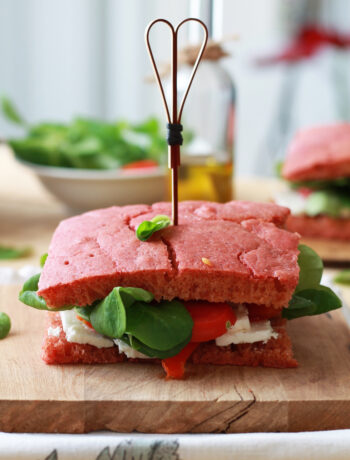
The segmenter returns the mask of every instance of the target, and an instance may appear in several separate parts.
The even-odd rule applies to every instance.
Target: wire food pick
[[[151,60],[164,105],[167,119],[167,128],[168,132],[167,136],[168,148],[168,163],[172,173],[172,217],[173,225],[178,225],[178,168],[180,165],[180,147],[183,141],[181,132],[183,128],[181,124],[181,119],[185,102],[208,40],[208,30],[205,24],[200,20],[196,18],[187,18],[178,24],[175,30],[171,23],[164,19],[157,19],[151,22],[146,28],[145,35],[146,46]],[[192,71],[187,88],[182,99],[179,111],[178,112],[177,89],[177,66],[178,34],[179,30],[186,22],[198,22],[204,32],[203,41]],[[164,23],[170,28],[172,36],[172,52],[171,67],[172,89],[172,110],[170,115],[169,107],[167,102],[159,73],[154,57],[150,43],[149,35],[152,28],[156,23]]]

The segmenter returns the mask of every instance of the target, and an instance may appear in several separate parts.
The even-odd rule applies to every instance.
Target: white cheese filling
[[[98,348],[109,348],[114,346],[118,346],[119,352],[125,354],[128,358],[151,359],[151,358],[137,351],[122,341],[118,339],[113,340],[103,336],[87,326],[77,318],[74,309],[60,312],[62,327],[68,342],[83,344],[89,344]],[[272,338],[277,338],[278,334],[272,328],[270,321],[259,321],[250,323],[247,308],[240,304],[235,310],[237,320],[235,324],[228,329],[226,333],[219,337],[215,341],[217,346],[227,346],[231,344],[262,342],[266,342]],[[48,335],[58,337],[61,331],[60,327],[53,328],[49,326],[48,331]]]
[[[242,304],[235,309],[237,320],[235,324],[228,329],[226,333],[219,337],[215,341],[217,346],[227,346],[232,344],[251,343],[259,342],[261,341],[265,343],[272,338],[277,338],[278,334],[272,328],[270,321],[259,321],[251,323],[250,322],[247,309]]]
[[[66,335],[67,342],[70,342],[82,344],[89,344],[94,346],[98,348],[109,348],[114,346],[114,342],[110,339],[101,335],[94,330],[90,328],[77,318],[76,312],[72,310],[61,311],[60,314],[62,323],[62,327]]]
[[[48,336],[59,337],[59,336],[61,332],[61,326],[60,328],[59,326],[55,328],[51,327],[48,328]]]
[[[307,198],[302,195],[298,192],[291,190],[279,193],[274,196],[274,200],[276,204],[282,206],[286,207],[290,209],[293,215],[300,215],[306,213],[306,204]]]
[[[281,206],[288,207],[293,215],[301,215],[303,214],[310,215],[307,209],[307,198],[298,192],[293,190],[283,192],[279,193],[274,196],[274,200],[276,204]],[[350,218],[350,209],[346,207],[339,209],[339,217],[344,218]]]
[[[118,346],[119,352],[125,354],[127,358],[128,358],[151,359],[153,359],[152,358],[139,352],[128,345],[124,342],[118,339],[114,339],[114,343]]]
[[[100,348],[109,348],[117,345],[120,353],[124,353],[129,358],[136,358],[149,359],[151,358],[135,350],[120,340],[117,339],[113,340],[101,335],[94,330],[90,328],[77,318],[74,309],[60,312],[62,327],[66,335],[66,338],[68,342],[83,344],[88,344]],[[58,337],[61,331],[60,327],[55,328],[49,327],[48,331],[48,335],[54,336]]]

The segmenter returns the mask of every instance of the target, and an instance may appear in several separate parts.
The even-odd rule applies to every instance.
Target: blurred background
[[[47,251],[53,232],[61,220],[90,209],[137,203],[149,203],[171,199],[169,170],[167,166],[166,119],[144,40],[145,27],[156,18],[166,18],[175,25],[187,17],[200,18],[208,27],[210,39],[185,105],[182,120],[184,126],[179,175],[179,198],[209,200],[223,202],[230,200],[275,201],[298,211],[316,195],[334,216],[334,201],[304,188],[290,190],[288,184],[278,177],[277,166],[284,160],[290,140],[301,128],[350,120],[350,1],[344,0],[0,0],[0,282],[19,282],[29,276],[27,272],[16,272],[23,269],[23,258],[37,271],[38,257]],[[178,97],[182,98],[202,37],[198,24],[186,24],[179,35]],[[169,90],[170,33],[161,24],[151,31],[151,42],[167,95]],[[341,241],[309,243],[325,260],[349,263],[350,245],[346,249]],[[345,178],[346,209],[349,213],[349,180]]]
[[[29,123],[45,121],[68,121],[78,115],[106,120],[125,118],[132,121],[141,121],[151,114],[164,118],[157,87],[144,81],[152,72],[143,41],[144,30],[148,22],[156,17],[165,17],[176,23],[189,15],[199,17],[210,25],[213,40],[224,40],[222,45],[229,55],[219,62],[227,70],[237,89],[237,101],[235,121],[235,164],[237,174],[273,175],[273,164],[277,157],[282,157],[291,135],[301,126],[341,119],[350,119],[349,99],[350,85],[349,67],[350,55],[347,47],[341,43],[329,43],[316,35],[322,29],[349,37],[350,2],[343,0],[214,0],[210,1],[186,0],[74,0],[0,0],[0,92],[11,99]],[[160,30],[153,34],[154,45],[160,60],[165,61],[169,58],[169,43]],[[310,32],[299,45],[299,55],[263,62],[263,58],[276,57],[289,48],[305,30]],[[22,130],[0,117],[0,137],[20,135]],[[183,44],[198,42],[198,33],[187,29],[183,35]]]

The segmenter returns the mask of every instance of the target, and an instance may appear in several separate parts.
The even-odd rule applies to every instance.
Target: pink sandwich
[[[168,378],[183,378],[186,361],[204,364],[262,366],[284,368],[297,366],[286,329],[287,319],[325,311],[325,305],[316,305],[303,296],[303,292],[317,298],[327,297],[327,309],[330,305],[329,296],[334,296],[334,309],[340,306],[337,297],[318,286],[322,272],[322,265],[317,255],[309,248],[298,247],[299,235],[283,229],[289,210],[274,204],[258,204],[238,201],[224,204],[201,202],[184,202],[179,204],[179,225],[172,226],[169,217],[171,209],[169,203],[106,208],[90,212],[62,221],[54,233],[42,271],[25,283],[19,297],[25,305],[48,311],[48,326],[43,345],[43,360],[49,364],[84,363],[92,364],[148,361],[162,364]],[[156,216],[161,226],[152,227]],[[312,276],[307,275],[311,266]],[[146,228],[147,235],[140,234]]]
[[[291,188],[288,193],[276,195],[276,203],[290,208],[292,212],[287,221],[287,228],[304,236],[340,240],[350,240],[350,123],[340,123],[331,125],[314,127],[299,132],[292,141],[287,153],[286,159],[282,169],[282,177],[289,182]]]

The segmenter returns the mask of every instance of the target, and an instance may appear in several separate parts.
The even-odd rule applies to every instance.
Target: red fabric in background
[[[281,62],[294,62],[311,57],[317,53],[322,48],[326,46],[333,46],[339,48],[346,48],[350,47],[350,34],[345,34],[329,29],[324,28],[316,25],[305,25],[298,33],[290,44],[283,50],[279,53],[269,56],[257,59],[257,65],[269,65]]]

